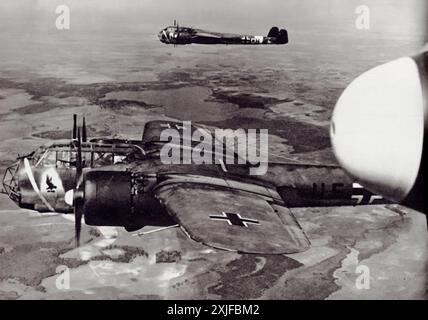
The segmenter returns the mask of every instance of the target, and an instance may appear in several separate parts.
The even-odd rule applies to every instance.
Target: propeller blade
[[[75,220],[75,228],[76,246],[79,248],[80,244],[81,222],[83,214],[83,205],[82,192],[80,191],[80,187],[83,179],[82,160],[82,155],[81,144],[82,142],[80,129],[78,129],[77,134],[77,143],[76,166],[75,186],[75,190],[73,193],[73,201]]]
[[[73,114],[73,127],[72,136],[72,140],[76,140],[77,136],[77,115],[75,114]]]
[[[76,246],[79,247],[80,245],[81,224],[83,213],[82,199],[77,198],[77,199],[74,200],[74,205],[75,225],[75,232]]]
[[[82,132],[82,142],[87,142],[87,134],[86,125],[85,116],[83,117]]]
[[[75,178],[76,184],[76,189],[78,189],[79,185],[79,183],[78,183],[82,174],[82,155],[81,146],[82,138],[81,140],[80,128],[77,132],[77,145],[76,164],[76,180]]]

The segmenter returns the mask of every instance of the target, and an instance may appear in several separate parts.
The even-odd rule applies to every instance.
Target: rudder
[[[278,28],[278,27],[275,26],[271,28],[267,36],[268,37],[277,37],[279,36],[279,32],[280,32]]]
[[[279,32],[279,34],[277,38],[277,43],[280,44],[284,44],[288,43],[289,39],[288,38],[288,34],[287,30],[283,29],[282,28]]]

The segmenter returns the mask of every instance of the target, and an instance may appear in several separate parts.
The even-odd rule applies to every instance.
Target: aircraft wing
[[[164,206],[169,214],[177,221],[191,239],[216,248],[246,253],[275,254],[294,253],[306,250],[311,245],[289,209],[284,206],[273,204],[268,197],[256,194],[229,189],[207,184],[190,183],[186,181],[160,185],[156,192],[156,196]]]
[[[194,34],[194,37],[199,37],[212,38],[221,39],[222,37],[221,35],[207,32],[206,32],[199,31]]]
[[[185,128],[183,124],[184,123],[176,121],[160,120],[153,120],[155,121],[150,121],[146,123],[144,129],[142,139],[143,143],[152,142],[161,142],[161,134],[163,130],[168,129],[173,129],[177,130],[183,138],[185,138],[183,134],[184,129],[189,129],[191,138],[196,130],[202,130],[192,125],[188,128]]]
[[[239,43],[241,40],[241,36],[236,34],[230,34],[204,31],[204,30],[195,29],[195,31],[193,35],[192,36],[192,42],[197,43],[211,44],[228,43],[232,44],[235,43]]]
[[[210,149],[214,152],[216,143],[222,145],[223,143],[208,130],[201,128],[192,125],[187,128],[182,122],[175,121],[161,120],[154,120],[146,123],[144,128],[142,140],[145,143],[155,142],[156,143],[165,143],[168,141],[161,141],[161,134],[163,130],[168,129],[174,129],[178,131],[181,138],[181,142],[187,141],[189,145],[193,148],[198,147],[201,141],[198,139],[194,139],[194,135],[195,131],[199,131],[211,137],[211,143],[210,148],[206,148],[209,150]],[[222,153],[228,156],[226,149],[233,150],[234,163],[238,163],[238,158],[242,161],[239,163],[245,163],[245,159],[236,152],[237,148],[233,145],[228,145],[224,144],[224,149]],[[210,144],[210,142],[205,141],[204,143]],[[232,142],[235,140],[231,140]]]

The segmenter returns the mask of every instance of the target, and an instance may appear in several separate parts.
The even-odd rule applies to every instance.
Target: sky
[[[356,6],[367,5],[370,9],[371,32],[384,36],[421,34],[426,30],[424,25],[426,0],[262,0],[125,0],[121,1],[115,0],[0,0],[0,33],[30,33],[36,30],[49,32],[55,30],[56,6],[62,4],[69,5],[71,12],[71,27],[78,32],[125,32],[153,33],[177,19],[181,25],[192,26],[217,31],[264,34],[274,25],[285,27],[290,31],[300,31],[315,32],[322,29],[328,32],[355,32]]]
[[[4,74],[35,69],[42,74],[47,68],[49,73],[63,75],[69,71],[81,78],[80,72],[96,71],[101,69],[122,74],[124,70],[132,69],[145,63],[153,63],[152,55],[159,55],[158,49],[167,50],[156,38],[160,30],[178,20],[181,26],[191,26],[212,31],[243,34],[266,35],[272,26],[288,29],[290,41],[286,51],[294,50],[296,57],[306,61],[300,67],[303,71],[308,57],[315,65],[344,63],[347,70],[358,71],[389,59],[418,52],[424,43],[427,0],[223,0],[0,0],[0,73]],[[70,9],[71,29],[66,31],[57,30],[55,24],[58,15],[55,11],[58,5],[67,5]],[[358,30],[355,25],[357,17],[356,8],[365,4],[370,10],[370,30]],[[175,57],[181,54],[188,59],[201,57],[199,50],[212,49],[192,47],[191,51],[174,50]],[[64,65],[69,67],[65,72]]]

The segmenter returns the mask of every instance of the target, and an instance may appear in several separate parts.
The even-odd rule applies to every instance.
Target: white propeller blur
[[[424,105],[423,90],[417,64],[413,58],[405,57],[379,66],[364,73],[355,79],[345,90],[338,100],[333,113],[331,125],[331,140],[336,157],[342,167],[360,183],[373,192],[378,193],[393,201],[401,201],[406,197],[413,187],[418,176],[421,163],[424,132]]]

